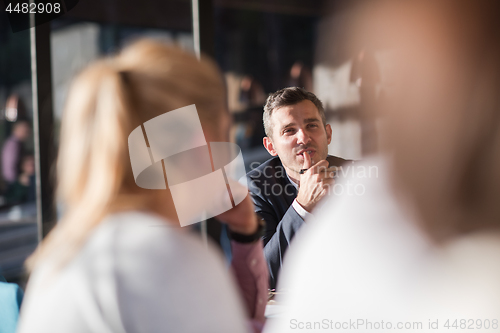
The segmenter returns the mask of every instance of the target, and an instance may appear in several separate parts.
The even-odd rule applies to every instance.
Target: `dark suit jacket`
[[[266,223],[266,231],[263,238],[264,244],[264,252],[268,265],[270,276],[270,287],[275,289],[277,280],[278,273],[281,267],[284,254],[296,231],[301,227],[304,222],[292,206],[291,206],[297,195],[297,190],[289,180],[285,170],[279,158],[274,157],[248,173],[247,177],[250,194],[254,203],[256,212]],[[331,166],[339,166],[348,161],[341,158],[329,156],[327,158]]]

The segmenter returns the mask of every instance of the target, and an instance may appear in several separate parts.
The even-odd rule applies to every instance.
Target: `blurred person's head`
[[[302,62],[298,61],[297,60],[292,66],[290,70],[290,77],[293,79],[298,80],[303,72],[304,70],[304,66]]]
[[[249,75],[245,75],[242,79],[240,85],[240,97],[239,95],[240,102],[244,103],[247,107],[260,106],[264,103],[266,96],[260,83],[256,79]]]
[[[393,91],[390,98],[391,102],[383,111],[387,119],[384,147],[393,155],[394,184],[401,192],[409,195],[415,205],[422,225],[429,235],[436,240],[443,240],[462,234],[485,229],[497,229],[500,225],[500,175],[498,171],[500,163],[500,21],[497,17],[500,9],[500,2],[485,0],[445,0],[441,1],[390,2],[379,22],[378,29],[369,29],[377,32],[381,40],[394,51],[397,61]],[[366,18],[371,15],[374,11],[366,11]]]
[[[288,86],[295,86],[304,88],[306,91],[310,91],[313,89],[312,84],[312,76],[310,71],[306,65],[300,61],[296,61],[290,69],[289,73]]]
[[[35,165],[34,156],[32,155],[27,155],[22,158],[20,168],[20,174],[33,175],[35,174]]]
[[[314,94],[297,87],[284,88],[268,96],[264,109],[263,120],[266,136],[263,140],[264,146],[271,155],[279,157],[289,176],[297,179],[304,163],[304,154],[309,151],[313,165],[328,156],[328,145],[331,140],[332,131],[330,125],[326,124],[326,118],[322,103]]]
[[[5,111],[4,115],[6,120],[10,122],[15,122],[20,119],[26,119],[27,112],[26,107],[23,101],[17,93],[12,93],[7,99],[4,112]]]
[[[145,190],[136,185],[129,158],[128,137],[131,132],[146,121],[170,111],[192,104],[196,106],[207,141],[227,141],[230,121],[226,106],[225,87],[219,70],[211,60],[202,57],[200,61],[193,55],[178,48],[148,40],[141,40],[127,47],[117,56],[97,62],[86,69],[75,79],[70,89],[62,121],[59,153],[57,165],[58,171],[58,195],[65,209],[61,223],[48,235],[41,248],[40,255],[48,251],[62,251],[56,248],[66,244],[75,250],[82,244],[91,229],[97,225],[105,215],[118,210],[147,210],[158,213],[172,221],[177,221],[177,216],[169,190]]]
[[[24,121],[19,121],[17,122],[13,125],[12,134],[14,137],[20,141],[24,141],[27,140],[31,132],[31,130],[30,126],[28,122],[23,120]]]

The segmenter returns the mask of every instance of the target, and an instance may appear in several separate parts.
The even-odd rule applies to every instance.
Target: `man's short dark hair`
[[[267,99],[264,107],[263,120],[265,132],[268,137],[271,137],[272,133],[272,125],[271,120],[272,112],[277,109],[286,106],[294,105],[305,100],[311,101],[317,108],[324,126],[326,126],[326,118],[324,109],[322,103],[313,93],[309,92],[302,88],[298,87],[289,87],[277,91],[269,95]]]

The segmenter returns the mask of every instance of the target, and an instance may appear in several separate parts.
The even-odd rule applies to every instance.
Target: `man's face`
[[[271,116],[272,132],[271,138],[267,137],[264,138],[264,145],[270,154],[274,156],[278,156],[286,169],[289,176],[297,178],[299,170],[303,168],[304,160],[304,153],[309,152],[313,165],[321,160],[327,159],[328,151],[328,145],[331,140],[331,129],[330,125],[324,126],[318,110],[314,104],[308,100],[304,100],[294,105],[286,106],[274,110]]]

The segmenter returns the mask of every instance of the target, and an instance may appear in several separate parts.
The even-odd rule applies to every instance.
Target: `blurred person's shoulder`
[[[174,266],[178,265],[184,267],[196,266],[201,268],[206,267],[207,262],[212,262],[211,258],[222,259],[222,255],[218,252],[212,244],[208,244],[208,249],[202,242],[201,237],[188,228],[182,228],[173,224],[157,215],[144,212],[134,211],[113,214],[107,217],[97,229],[87,244],[82,254],[82,259],[86,259],[88,263],[92,263],[95,257],[99,257],[104,253],[109,253],[113,258],[118,273],[138,268],[147,270],[149,265],[155,265],[160,262]]]
[[[187,231],[188,229],[179,227],[159,216],[151,213],[139,211],[126,211],[112,214],[106,217],[97,228],[92,237],[94,238],[88,243],[88,247],[104,245],[100,240],[106,238],[106,241],[113,241],[116,246],[114,250],[121,250],[123,245],[123,250],[142,250],[144,244],[154,244],[155,242],[164,243],[167,239],[169,244],[178,245],[184,241],[199,243],[199,238]]]
[[[127,274],[129,270],[142,269],[146,271],[160,262],[164,268],[166,263],[172,267],[176,265],[188,266],[195,260],[195,266],[205,267],[207,262],[221,261],[222,255],[209,243],[207,248],[203,243],[200,236],[189,230],[175,225],[157,215],[139,211],[128,211],[108,215],[96,226],[82,246],[67,264],[58,269],[57,254],[47,258],[37,265],[34,270],[34,275],[38,277],[53,276],[48,272],[58,272],[54,276],[58,281],[76,273],[91,280],[105,274]]]
[[[389,178],[390,170],[386,160],[375,157],[358,162],[348,164],[339,173],[330,193],[317,209],[312,219],[296,235],[294,248],[290,248],[288,255],[285,259],[281,282],[284,288],[293,288],[299,286],[321,285],[326,290],[333,291],[336,286],[351,286],[355,289],[356,276],[376,276],[382,281],[395,281],[401,266],[406,266],[410,259],[417,257],[430,245],[415,224],[412,216],[406,209],[405,205],[392,190]],[[373,269],[373,261],[388,266],[385,271]],[[344,270],[352,274],[338,274],[339,267],[349,267],[353,270]],[[326,262],[333,264],[324,268]]]
[[[82,263],[81,272],[92,275],[88,279],[95,287],[95,298],[109,304],[109,299],[115,299],[107,308],[115,308],[119,312],[121,325],[128,331],[142,331],[155,332],[163,330],[167,322],[172,331],[180,332],[188,330],[199,331],[205,328],[209,331],[242,331],[241,324],[244,320],[244,315],[234,291],[235,287],[234,282],[227,273],[222,253],[211,243],[204,244],[200,236],[188,229],[173,225],[161,217],[143,212],[124,212],[108,216],[90,242],[81,257]],[[231,313],[232,317],[224,322],[220,321],[219,311],[223,313]],[[101,285],[101,293],[99,287],[101,279],[108,279],[113,285]],[[109,287],[115,287],[115,294],[109,295]],[[198,318],[199,322],[195,323],[190,321],[191,316]],[[205,311],[211,308],[211,315]],[[104,298],[108,292],[108,299]]]
[[[95,228],[79,252],[63,267],[59,269],[53,257],[47,258],[35,268],[28,284],[27,295],[21,316],[21,332],[70,332],[107,331],[110,326],[112,330],[141,331],[140,326],[151,328],[144,331],[157,331],[168,321],[174,327],[182,327],[186,324],[185,317],[176,316],[171,306],[174,300],[178,307],[191,305],[193,313],[200,313],[196,307],[207,306],[214,299],[206,296],[207,290],[220,290],[221,284],[231,290],[231,280],[226,276],[222,256],[210,244],[206,247],[199,236],[169,223],[161,217],[144,212],[132,211],[109,215]],[[226,301],[228,307],[235,303],[231,295],[223,294],[219,296]],[[194,306],[190,298],[184,301],[186,289],[190,291],[189,296],[201,304]],[[211,321],[205,318],[205,323]]]
[[[90,233],[84,244],[79,248],[74,256],[64,265],[59,265],[58,253],[53,254],[40,262],[36,265],[30,278],[30,284],[50,288],[62,281],[80,281],[85,278],[90,284],[104,275],[126,275],[129,270],[142,269],[146,272],[160,261],[173,267],[178,264],[186,266],[194,260],[204,263],[207,258],[222,257],[210,243],[206,249],[199,235],[174,225],[157,215],[138,211],[129,211],[107,215]],[[179,260],[181,253],[183,260]]]
[[[411,274],[414,270],[414,260],[422,255],[428,245],[412,222],[412,218],[402,210],[391,189],[388,177],[389,171],[385,161],[378,158],[371,158],[364,161],[348,163],[338,176],[332,191],[318,208],[312,219],[308,221],[294,237],[294,246],[289,249],[284,261],[278,289],[283,292],[283,296],[277,300],[285,306],[283,317],[269,323],[268,332],[288,332],[291,323],[317,322],[335,315],[334,319],[343,322],[369,317],[376,318],[387,314],[403,297],[408,295],[407,288],[413,281]],[[399,318],[405,314],[395,313],[393,319]],[[357,318],[354,314],[361,314]]]
[[[331,167],[334,166],[341,167],[349,163],[353,163],[354,161],[331,155],[328,155],[326,159],[329,163],[330,168]]]
[[[436,314],[440,314],[443,318],[452,316],[459,317],[498,319],[497,315],[500,310],[500,264],[498,260],[500,253],[500,232],[496,230],[476,232],[458,237],[436,248],[426,265],[422,281],[422,288],[424,292],[422,298],[428,297],[433,299],[433,308]]]
[[[328,159],[330,165],[335,164],[342,167],[337,173],[337,177],[334,185],[325,199],[318,207],[314,215],[314,219],[308,225],[307,232],[312,234],[311,238],[320,237],[325,238],[334,236],[342,238],[344,233],[352,235],[354,239],[340,242],[346,246],[350,246],[359,241],[359,237],[363,236],[372,241],[380,242],[381,238],[398,239],[397,234],[409,235],[416,247],[427,246],[427,242],[422,239],[422,235],[415,227],[411,210],[406,200],[394,192],[390,180],[391,167],[387,157],[383,156],[373,156],[361,161],[343,159],[329,155]],[[340,244],[327,242],[319,245],[335,247]],[[310,238],[306,234],[305,238]]]

